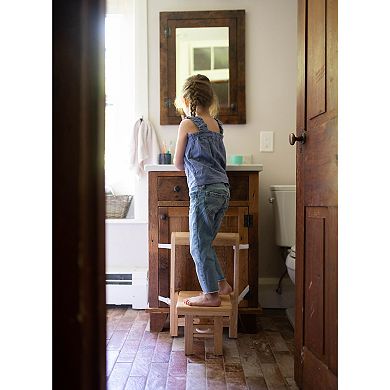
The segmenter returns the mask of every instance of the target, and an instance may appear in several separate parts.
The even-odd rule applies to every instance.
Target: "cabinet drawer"
[[[163,201],[189,201],[189,195],[186,177],[184,176],[162,176],[158,178],[158,200]],[[230,185],[231,201],[249,201],[249,176],[228,175]]]
[[[158,190],[158,200],[165,201],[189,201],[189,196],[188,189],[186,177],[180,176],[168,177],[170,176],[163,176],[159,177],[157,183],[158,187],[157,192]]]

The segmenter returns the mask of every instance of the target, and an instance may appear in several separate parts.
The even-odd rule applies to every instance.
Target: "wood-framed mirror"
[[[200,73],[206,75],[210,80],[218,97],[220,107],[218,117],[224,124],[241,124],[246,123],[245,86],[245,10],[225,10],[221,11],[160,12],[160,125],[179,124],[181,119],[174,105],[175,98],[180,95],[184,80],[191,75]]]

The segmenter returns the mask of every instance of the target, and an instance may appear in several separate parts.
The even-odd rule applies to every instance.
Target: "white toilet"
[[[296,185],[271,185],[270,187],[271,195],[270,202],[273,206],[274,219],[275,223],[275,233],[276,245],[280,247],[284,252],[286,257],[285,261],[289,277],[295,285],[295,256],[296,210]],[[288,308],[286,312],[292,326],[294,326],[295,318],[294,308]]]
[[[293,283],[295,284],[295,245],[290,248],[289,253],[286,259],[286,265],[289,276]]]

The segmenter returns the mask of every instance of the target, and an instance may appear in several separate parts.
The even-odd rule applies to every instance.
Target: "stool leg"
[[[175,259],[176,251],[176,234],[172,231],[171,238],[171,253],[170,276],[170,301],[171,299],[170,306],[170,333],[171,337],[178,336],[178,322],[177,309],[176,307],[178,294],[175,290],[176,263],[176,257]]]
[[[214,354],[217,355],[221,355],[223,354],[222,350],[223,350],[222,346],[223,326],[223,317],[214,317]]]
[[[237,338],[238,317],[238,301],[235,296],[235,294],[231,294],[230,299],[231,297],[232,310],[231,317],[230,315],[229,332],[229,338]]]
[[[170,333],[171,337],[179,336],[178,335],[178,322],[177,307],[176,307],[178,299],[178,293],[174,291],[173,296],[171,294],[170,314]]]
[[[193,352],[193,316],[191,315],[185,315],[185,325],[184,329],[185,343],[185,355],[191,355]]]
[[[238,236],[234,248],[234,276],[233,291],[230,296],[232,305],[232,313],[230,317],[229,336],[231,338],[237,338],[238,316],[238,306],[239,284],[240,258],[239,243],[239,238]]]

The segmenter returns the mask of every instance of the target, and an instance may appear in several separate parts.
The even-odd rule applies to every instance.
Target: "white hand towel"
[[[158,164],[158,155],[161,151],[160,144],[156,133],[151,123],[147,120],[138,119],[134,126],[131,141],[131,145],[130,149],[131,157],[131,166],[135,169],[138,176],[145,174],[144,168],[145,164]]]

